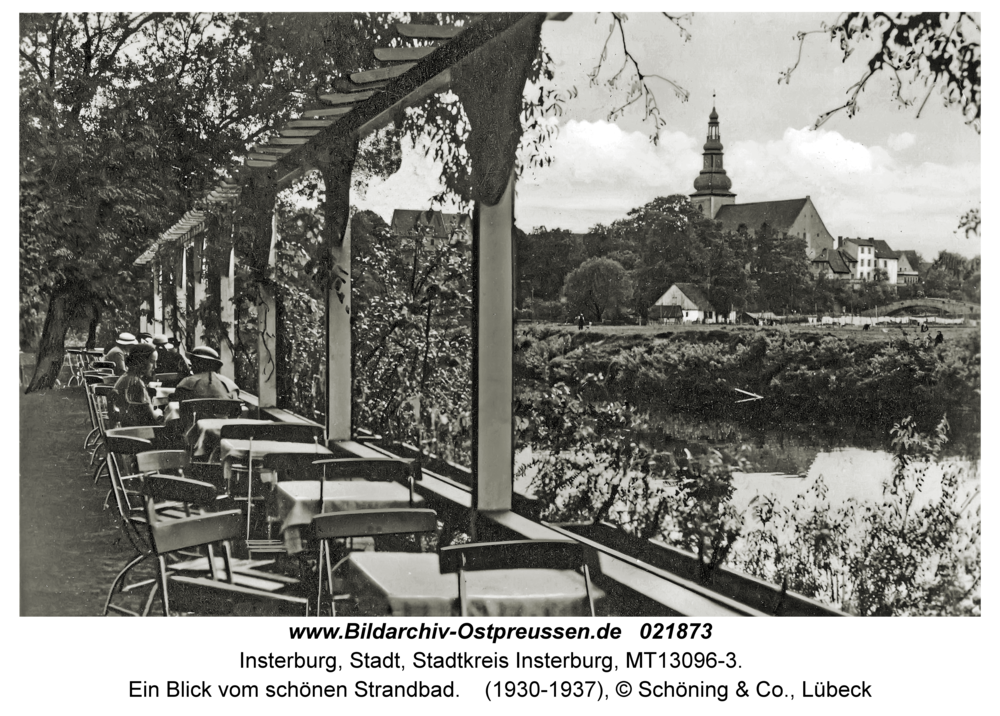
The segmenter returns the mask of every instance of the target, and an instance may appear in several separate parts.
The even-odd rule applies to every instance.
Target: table
[[[344,568],[345,581],[358,601],[360,614],[368,616],[458,616],[458,575],[440,573],[438,555],[429,553],[355,552],[349,555]],[[469,611],[471,616],[590,616],[584,577],[574,571],[539,569],[469,571],[465,575],[469,599]],[[590,590],[595,602],[604,598],[604,592],[592,584]]]
[[[156,394],[150,397],[153,405],[157,407],[165,405],[171,402],[171,398],[175,390],[173,387],[167,387],[159,386],[154,388]]]
[[[243,418],[206,418],[197,420],[192,429],[188,431],[188,442],[192,449],[192,457],[203,457],[210,456],[219,446],[222,426],[233,424],[267,424],[271,421]]]
[[[424,503],[423,497],[415,494],[411,505],[409,488],[397,482],[374,482],[363,480],[333,480],[322,483],[323,503],[320,507],[320,481],[289,481],[277,483],[268,503],[268,512],[279,524],[286,548],[291,555],[302,550],[301,539],[301,528],[311,524],[313,517],[319,513],[368,509],[422,507]]]

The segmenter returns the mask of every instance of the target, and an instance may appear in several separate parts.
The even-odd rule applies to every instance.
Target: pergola
[[[501,13],[482,16],[467,26],[396,24],[400,36],[428,41],[425,46],[376,49],[373,58],[389,65],[350,75],[350,90],[321,95],[322,105],[307,107],[273,136],[252,148],[243,165],[222,181],[156,241],[135,263],[149,268],[153,284],[152,305],[147,307],[154,332],[168,330],[167,305],[174,305],[178,316],[185,316],[189,274],[193,276],[195,305],[204,300],[209,283],[219,293],[221,316],[233,342],[234,223],[251,234],[245,252],[251,271],[264,273],[275,264],[276,220],[274,210],[276,195],[307,171],[318,170],[326,183],[325,216],[331,268],[343,283],[327,294],[327,439],[351,440],[351,244],[349,227],[350,181],[359,141],[430,95],[451,89],[462,101],[471,126],[467,146],[473,182],[474,351],[473,358],[473,490],[475,510],[510,510],[513,485],[512,378],[514,267],[512,242],[515,153],[522,131],[519,118],[522,94],[530,66],[536,55],[543,21],[565,19],[565,13]],[[276,407],[279,364],[274,290],[261,286],[258,315],[266,318],[259,334],[258,400],[260,408]],[[224,373],[233,376],[235,363],[229,344],[220,345]],[[163,272],[173,270],[175,297],[164,296]],[[205,259],[207,253],[220,255],[229,260]]]
[[[605,585],[615,585],[633,610],[648,614],[735,615],[836,613],[811,600],[777,591],[770,585],[722,570],[723,594],[693,580],[696,559],[665,547],[623,546],[625,538],[601,525],[575,532],[525,518],[513,506],[513,351],[514,247],[513,243],[515,154],[522,131],[520,116],[521,100],[530,66],[538,52],[542,23],[566,18],[568,13],[496,13],[481,16],[466,26],[396,24],[398,35],[427,41],[426,46],[376,49],[373,58],[389,65],[352,74],[347,88],[321,97],[322,105],[308,107],[265,142],[254,146],[245,160],[156,241],[135,263],[150,270],[153,285],[152,304],[145,306],[155,332],[168,330],[167,305],[184,314],[190,272],[196,305],[204,299],[211,285],[233,344],[236,233],[251,271],[264,277],[275,264],[276,195],[308,171],[319,170],[325,183],[325,229],[331,269],[339,279],[327,292],[327,440],[350,443],[352,398],[350,184],[359,141],[434,93],[452,90],[461,100],[470,124],[467,146],[473,184],[473,361],[471,496],[442,480],[433,487],[444,501],[462,509],[471,508],[470,530],[475,538],[477,519],[486,516],[491,527],[530,538],[570,537],[592,547]],[[257,315],[267,317],[258,334],[258,407],[277,414],[279,341],[274,290],[261,282]],[[234,358],[225,341],[220,347],[224,373],[234,377]],[[176,296],[168,296],[161,278],[172,271]],[[195,326],[196,341],[204,328]]]

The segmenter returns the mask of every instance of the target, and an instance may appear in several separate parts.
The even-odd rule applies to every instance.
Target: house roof
[[[916,250],[903,250],[896,252],[901,256],[905,256],[908,264],[914,271],[919,272],[923,270],[924,266],[918,259]]]
[[[728,204],[721,207],[716,215],[715,220],[720,222],[725,230],[734,231],[741,225],[746,225],[748,229],[755,231],[765,222],[772,228],[778,231],[784,232],[788,230],[801,213],[809,199],[809,197],[798,199],[740,204]]]
[[[464,230],[471,221],[467,214],[448,213],[432,210],[411,210],[395,209],[393,215],[390,229],[393,234],[400,235],[405,235],[415,232],[425,232],[429,231],[432,235],[446,237],[456,230]]]
[[[883,258],[888,259],[899,259],[899,253],[892,250],[884,240],[874,240],[875,250],[875,258],[879,259]]]
[[[693,303],[697,306],[699,310],[706,311],[713,311],[717,310],[712,305],[699,287],[692,283],[675,283],[674,285]]]
[[[811,263],[828,263],[831,270],[835,273],[852,273],[851,264],[858,261],[843,249],[823,249],[819,255]]]

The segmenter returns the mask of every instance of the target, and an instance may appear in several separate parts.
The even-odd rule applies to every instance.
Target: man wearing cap
[[[191,375],[192,371],[187,359],[178,352],[175,347],[170,338],[163,334],[159,334],[153,337],[153,344],[156,348],[159,356],[157,366],[158,373],[177,373],[182,378]]]
[[[222,363],[217,352],[208,346],[199,346],[188,352],[188,358],[191,363],[193,375],[184,378],[177,386],[172,398],[177,401],[199,398],[239,399],[239,389],[233,381],[217,372],[222,368]]]
[[[127,332],[122,332],[119,335],[114,346],[103,356],[103,360],[115,363],[115,374],[120,376],[125,374],[126,370],[125,356],[128,348],[138,344],[136,337],[132,334]]]

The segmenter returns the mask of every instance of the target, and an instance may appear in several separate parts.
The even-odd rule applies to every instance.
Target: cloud
[[[836,131],[787,128],[780,138],[768,141],[739,141],[725,144],[725,167],[738,203],[798,198],[809,194],[832,235],[882,237],[896,249],[915,248],[933,257],[942,247],[971,255],[979,251],[978,239],[956,238],[954,231],[960,215],[980,202],[980,163],[907,163],[896,158],[892,149],[916,140],[910,132],[889,138],[889,148],[851,141]],[[518,225],[525,230],[541,225],[583,232],[598,223],[610,223],[659,196],[693,193],[693,182],[701,169],[703,137],[663,131],[658,145],[653,145],[643,131],[630,132],[605,121],[570,121],[559,125],[559,134],[548,149],[552,165],[525,171],[517,186],[516,208]],[[385,182],[372,182],[363,205],[390,219],[393,208],[421,208],[439,188],[440,168],[413,151],[404,151],[402,170]]]
[[[916,141],[916,137],[913,133],[907,132],[903,132],[899,134],[890,134],[887,142],[890,149],[894,151],[902,151],[914,145]]]

